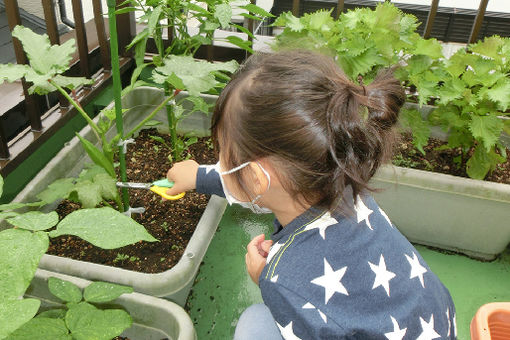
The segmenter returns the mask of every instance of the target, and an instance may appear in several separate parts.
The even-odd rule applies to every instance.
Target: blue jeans
[[[263,304],[254,304],[246,309],[241,315],[236,327],[234,336],[234,340],[257,340],[261,339],[266,340],[282,340],[282,337],[274,319],[268,307]]]

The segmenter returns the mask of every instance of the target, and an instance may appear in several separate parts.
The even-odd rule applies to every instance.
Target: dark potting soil
[[[440,150],[438,148],[448,143],[434,138],[429,139],[428,145],[424,147],[425,155],[415,149],[412,143],[412,138],[411,134],[407,133],[402,135],[401,139],[398,143],[393,161],[394,165],[430,171],[464,177],[468,177],[466,170],[466,164],[468,157],[462,158],[462,152],[460,148]],[[485,180],[499,183],[510,184],[510,157],[505,163],[499,164],[495,170],[487,175]],[[462,162],[458,165],[453,159],[458,159]],[[510,156],[510,149],[506,151]]]
[[[162,201],[160,196],[148,190],[140,189],[129,189],[130,207],[145,207],[146,211],[142,214],[134,214],[133,218],[145,227],[150,234],[160,242],[149,242],[141,241],[133,245],[111,250],[101,249],[75,236],[66,235],[50,239],[49,254],[90,262],[112,266],[145,273],[157,273],[165,271],[173,267],[182,256],[184,251],[207,204],[209,196],[192,191],[187,193],[182,199],[171,201]],[[128,181],[146,183],[165,178],[167,172],[171,165],[167,157],[172,152],[167,146],[171,145],[170,136],[158,133],[156,129],[148,129],[141,131],[134,144],[129,144],[126,156],[127,173]],[[198,142],[188,147],[192,158],[200,164],[215,164],[217,160],[209,138],[200,138]],[[80,208],[80,204],[65,200],[60,204],[56,210],[61,219],[71,212]],[[150,136],[158,136],[164,139],[167,145],[163,144],[150,138]]]

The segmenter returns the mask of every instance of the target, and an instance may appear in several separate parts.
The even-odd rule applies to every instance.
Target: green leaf
[[[226,39],[228,42],[241,48],[253,54],[254,52],[251,46],[253,44],[249,41],[247,41],[236,36],[230,36],[226,37]]]
[[[266,11],[262,8],[254,4],[251,4],[251,3],[244,6],[239,6],[239,8],[245,9],[252,13],[262,17],[275,17],[274,15]]]
[[[49,243],[47,234],[44,232],[34,232],[18,229],[7,229],[0,232],[0,269],[0,301],[4,301],[16,299],[24,294],[34,275],[40,260],[47,250]]]
[[[446,80],[442,86],[441,86],[437,92],[437,94],[440,98],[439,102],[442,104],[446,104],[450,102],[455,99],[461,98],[465,90],[465,83],[461,79],[455,78],[451,78]]]
[[[475,151],[471,157],[467,162],[466,167],[466,171],[469,177],[482,180],[491,171],[500,163],[506,161],[503,157],[497,154],[493,149],[488,152],[482,145],[477,145]]]
[[[30,68],[28,65],[24,65],[14,64],[8,63],[10,64],[0,64],[0,81],[2,82],[6,81],[11,83],[23,77],[29,72]]]
[[[96,184],[88,180],[78,181],[73,190],[76,192],[78,199],[82,204],[83,208],[93,208],[97,206],[102,200],[101,192],[101,188]]]
[[[32,319],[19,328],[8,337],[8,340],[31,340],[35,339],[40,340],[73,340],[65,324],[64,320],[51,318],[41,318],[37,317],[37,318]]]
[[[284,26],[288,28],[292,31],[295,32],[301,32],[305,27],[299,18],[295,17],[289,10],[289,12],[285,12],[280,15],[275,21],[273,25],[276,26]]]
[[[18,216],[20,214],[15,212],[10,211],[8,212],[0,212],[0,220],[6,219],[12,217]]]
[[[22,229],[26,229],[35,231],[46,230],[51,228],[57,224],[59,219],[58,214],[54,211],[46,214],[38,211],[32,211],[13,217],[7,219],[7,222],[14,226]]]
[[[53,78],[54,82],[58,85],[62,87],[67,88],[72,90],[84,85],[92,85],[94,82],[94,80],[85,78],[86,77],[70,77],[59,75],[58,75]]]
[[[150,35],[154,35],[156,28],[158,28],[161,16],[163,12],[163,8],[160,4],[160,6],[155,7],[152,11],[149,18],[147,27]]]
[[[403,126],[411,129],[413,137],[413,145],[423,154],[425,154],[423,147],[428,144],[428,140],[430,135],[430,128],[428,123],[422,119],[421,113],[417,110],[413,109],[407,109],[405,108],[401,110],[401,114],[400,118]]]
[[[441,44],[435,39],[434,38],[430,39],[419,39],[416,43],[415,55],[425,55],[430,57],[434,59],[443,58],[442,48]]]
[[[40,301],[35,299],[29,299],[6,301],[2,299],[0,302],[0,339],[3,339],[34,317],[38,310],[40,305]]]
[[[118,193],[116,185],[116,179],[112,177],[105,173],[101,174],[97,174],[92,181],[100,188],[100,193],[103,198],[107,200],[113,200],[118,197]]]
[[[238,65],[235,61],[224,63],[212,63],[201,60],[196,60],[190,56],[179,56],[171,55],[165,59],[162,67],[157,67],[153,73],[153,80],[158,83],[169,82],[175,87],[182,90],[188,90],[191,95],[197,95],[202,92],[205,92],[215,87],[218,82],[215,78],[212,72],[219,71],[233,72],[237,69]]]
[[[66,178],[62,179],[59,179],[54,182],[48,186],[45,190],[36,195],[37,198],[48,204],[52,203],[56,200],[66,198],[73,189],[74,185],[74,180],[76,179],[70,178]]]
[[[482,41],[477,42],[477,43],[470,46],[471,51],[475,52],[475,53],[493,58],[501,57],[499,53],[504,45],[504,41],[501,37],[495,36],[491,37],[487,37]]]
[[[40,201],[38,202],[25,203],[17,202],[9,203],[0,205],[0,210],[16,210],[21,208],[30,207],[36,207],[41,206],[45,204],[45,202]]]
[[[305,15],[303,20],[308,23],[308,29],[318,31],[329,31],[330,29],[329,27],[333,25],[334,23],[331,13],[333,9],[328,10],[320,10],[310,14],[305,14]]]
[[[198,96],[190,96],[185,99],[193,103],[193,107],[192,111],[194,112],[198,111],[206,113],[209,113],[209,104],[202,98]]]
[[[228,28],[231,20],[232,14],[232,9],[230,5],[225,3],[226,4],[220,4],[216,6],[215,7],[214,17],[218,20],[221,25],[222,28]]]
[[[505,111],[509,108],[510,104],[510,79],[506,78],[504,80],[500,81],[490,89],[486,91],[487,96],[493,101],[499,104],[499,108],[503,111]]]
[[[132,244],[142,240],[150,242],[158,241],[148,233],[143,226],[121,213],[108,207],[93,209],[83,209],[73,212],[65,217],[58,225],[56,230],[50,232],[50,237],[55,237],[68,234],[77,236],[103,249],[113,249]]]
[[[38,73],[46,76],[47,79],[56,74],[61,73],[67,70],[73,54],[76,51],[74,39],[70,39],[61,45],[51,45],[48,37],[46,34],[42,35],[37,34],[29,29],[22,26],[16,26],[12,33],[13,36],[19,39],[27,56],[30,61],[30,66]]]
[[[132,293],[134,288],[105,282],[94,282],[88,286],[84,290],[84,298],[87,302],[100,303],[109,302],[114,300],[123,294],[128,293]]]
[[[53,308],[55,309],[50,309],[46,311],[40,313],[35,317],[38,318],[45,318],[60,319],[64,319],[65,315],[67,312],[67,310],[58,308]]]
[[[488,115],[482,116],[473,114],[469,126],[469,128],[474,138],[482,142],[488,152],[493,148],[497,141],[498,141],[504,126],[503,121],[494,115]]]
[[[150,127],[157,126],[162,124],[162,122],[155,120],[150,120],[146,122],[145,125],[146,126]]]
[[[74,339],[79,340],[109,340],[121,334],[126,329],[132,325],[132,320],[128,313],[123,310],[117,309],[101,310],[86,302],[82,302],[69,308],[65,318],[66,323]]]
[[[48,287],[50,292],[55,296],[67,303],[68,302],[77,303],[82,300],[82,294],[80,288],[74,284],[68,281],[62,280],[58,278],[54,277],[50,277],[48,280]]]
[[[93,162],[98,165],[103,167],[111,177],[116,177],[113,165],[104,155],[97,147],[77,133],[76,134],[85,150]]]

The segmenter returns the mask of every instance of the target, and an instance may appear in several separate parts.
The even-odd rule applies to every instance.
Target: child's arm
[[[168,180],[174,182],[174,186],[165,192],[169,195],[175,195],[181,192],[187,191],[195,189],[200,193],[211,194],[215,194],[222,197],[225,197],[218,172],[215,169],[213,165],[199,165],[195,160],[188,160],[176,163],[167,173]]]

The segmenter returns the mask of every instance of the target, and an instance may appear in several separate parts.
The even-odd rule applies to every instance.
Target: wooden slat
[[[58,31],[58,26],[56,18],[55,7],[55,0],[42,0],[42,2],[46,24],[47,33],[50,39],[50,43],[54,45],[56,44],[60,44],[60,37]],[[59,93],[58,97],[59,101],[61,107],[66,108],[69,106],[69,102],[67,100],[63,95]]]
[[[126,46],[131,42],[134,37],[135,27],[135,20],[133,12],[128,12],[116,16],[117,23],[116,23],[118,35],[118,39],[119,55],[127,57],[128,56],[132,56],[134,49],[126,50]],[[123,6],[118,6],[124,2],[124,0],[115,0],[117,5],[118,9],[129,6],[127,3]]]
[[[344,7],[344,0],[338,0],[338,2],[336,10],[336,18],[340,18],[339,17],[343,11]]]
[[[94,19],[96,27],[97,35],[100,47],[100,51],[102,64],[104,69],[110,71],[111,67],[110,51],[105,26],[105,21],[103,17],[103,12],[102,7],[101,0],[93,0]]]
[[[477,15],[476,16],[471,32],[468,43],[474,43],[477,39],[480,29],[482,25],[485,14],[486,9],[488,2],[488,0],[481,0],[480,3]]]
[[[432,0],[432,1],[425,28],[424,35],[423,33],[423,38],[428,39],[430,36],[432,31],[432,27],[434,22],[438,7],[439,3],[439,0]]]
[[[297,17],[298,15],[299,17],[300,4],[300,0],[293,0],[292,5],[292,14]]]
[[[79,55],[80,61],[80,67],[81,75],[85,77],[90,78],[91,74],[89,66],[88,46],[86,32],[85,24],[83,14],[83,10],[81,0],[72,0],[73,14],[75,25],[76,35]]]
[[[28,88],[29,87],[24,78],[22,80],[23,91],[25,98],[27,111],[30,121],[31,127],[33,131],[40,131],[42,127],[40,116],[39,105],[40,97],[33,95],[29,95]],[[21,20],[17,0],[5,0],[4,3],[10,29],[12,31],[16,25],[21,25]],[[13,38],[13,46],[15,51],[16,59],[18,64],[28,64],[28,60],[23,50],[21,43],[17,39]]]

